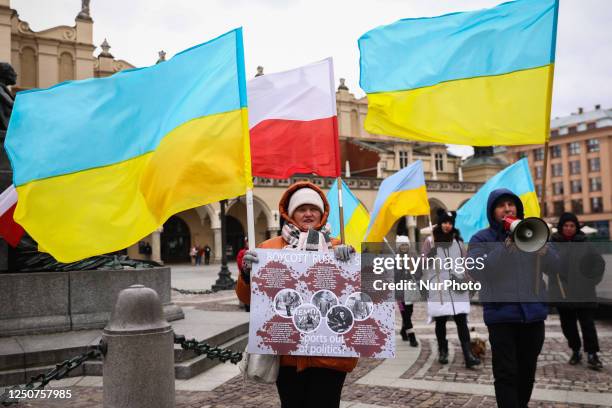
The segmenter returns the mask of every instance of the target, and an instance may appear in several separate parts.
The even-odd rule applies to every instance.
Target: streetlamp
[[[227,266],[226,239],[226,226],[225,207],[228,201],[223,199],[220,203],[220,212],[221,234],[221,268],[218,274],[218,278],[212,288],[214,291],[233,289],[236,283],[231,277],[231,274]]]

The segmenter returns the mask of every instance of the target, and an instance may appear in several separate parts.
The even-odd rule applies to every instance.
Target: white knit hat
[[[401,244],[410,243],[409,237],[404,235],[398,235],[396,238],[396,244]]]
[[[293,217],[293,212],[300,206],[306,204],[310,204],[315,206],[319,208],[322,214],[324,213],[324,204],[322,199],[320,195],[314,190],[305,186],[304,188],[299,189],[293,193],[290,199],[288,207],[288,211],[289,217]]]

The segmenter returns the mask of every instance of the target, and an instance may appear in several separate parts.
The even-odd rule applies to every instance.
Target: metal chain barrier
[[[202,341],[198,341],[194,339],[187,340],[185,336],[174,334],[174,343],[180,345],[183,350],[189,350],[193,351],[198,355],[206,355],[207,358],[212,359],[218,359],[222,362],[230,361],[231,363],[236,364],[243,359],[243,353],[234,351],[228,349],[212,346]]]
[[[13,398],[13,395],[23,394],[22,391],[33,390],[41,390],[45,388],[47,384],[53,380],[59,380],[64,378],[72,371],[82,365],[85,361],[101,357],[105,352],[105,344],[100,341],[100,344],[93,347],[86,352],[56,365],[55,368],[45,373],[40,374],[31,378],[29,382],[22,387],[18,385],[7,389],[0,397],[0,403],[4,406],[8,406],[12,404],[18,404],[19,398]]]
[[[86,352],[56,365],[55,368],[45,373],[32,377],[28,383],[23,386],[18,385],[7,389],[0,397],[0,405],[7,406],[19,403],[19,398],[13,397],[16,395],[24,395],[23,391],[32,390],[42,390],[53,380],[59,380],[64,378],[72,371],[79,367],[86,361],[99,358],[106,353],[106,346],[102,341],[100,344],[91,348]],[[174,343],[180,345],[183,350],[189,350],[193,351],[198,355],[204,355],[210,359],[218,359],[223,363],[229,361],[234,364],[236,364],[243,359],[243,353],[224,348],[212,346],[207,343],[193,339],[186,339],[185,336],[174,334]]]

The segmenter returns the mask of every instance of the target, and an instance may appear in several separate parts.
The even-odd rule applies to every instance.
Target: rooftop
[[[551,129],[555,130],[559,130],[559,135],[566,134],[569,127],[572,126],[576,126],[578,131],[586,130],[587,123],[595,123],[595,128],[600,128],[612,126],[612,109],[603,109],[597,104],[594,109],[586,112],[583,108],[578,108],[577,112],[567,116],[555,118],[551,120]]]

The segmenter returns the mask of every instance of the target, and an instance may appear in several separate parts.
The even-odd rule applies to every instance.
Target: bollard
[[[103,332],[103,339],[107,346],[107,352],[104,358],[103,371],[103,408],[173,408],[175,403],[174,352],[174,338],[171,326],[163,317],[161,302],[155,291],[142,285],[133,285],[120,292],[109,322]]]

